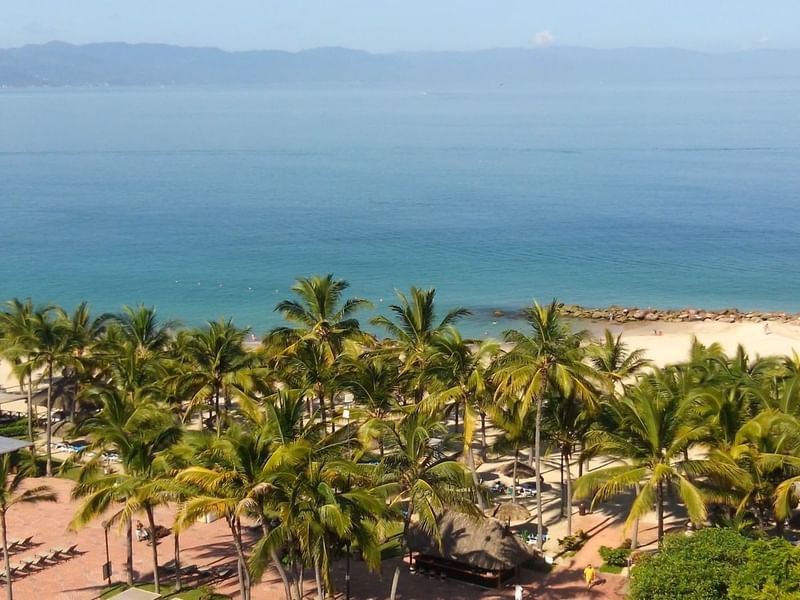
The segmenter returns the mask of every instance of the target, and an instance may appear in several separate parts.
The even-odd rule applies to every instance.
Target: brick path
[[[8,513],[8,539],[33,536],[33,547],[13,554],[11,560],[13,565],[21,559],[57,547],[77,544],[80,555],[14,580],[15,599],[20,600],[34,599],[85,600],[96,598],[105,584],[101,577],[102,564],[106,561],[102,523],[97,520],[75,534],[66,529],[77,505],[70,497],[72,481],[54,478],[27,481],[28,486],[48,484],[59,494],[58,504],[16,505]],[[621,540],[619,525],[602,525],[603,515],[576,516],[576,528],[597,529],[598,533],[582,551],[547,577],[523,570],[524,584],[534,597],[546,600],[567,599],[609,600],[622,598],[618,591],[625,579],[608,575],[607,582],[587,592],[581,578],[584,563],[600,564],[596,549],[602,544],[615,545]],[[209,524],[199,523],[181,536],[181,560],[184,565],[195,564],[199,566],[232,564],[235,554],[225,522],[220,520]],[[401,600],[490,600],[514,597],[511,589],[495,592],[451,581],[442,581],[412,574],[403,568],[398,595]],[[384,564],[382,574],[369,574],[360,561],[352,562],[352,600],[385,600],[389,596],[394,562]],[[109,549],[114,572],[113,581],[124,581],[125,546],[123,534],[113,527],[109,532]],[[275,573],[268,573],[260,584],[253,588],[253,600],[282,600],[282,587]],[[152,564],[150,548],[143,543],[134,542],[134,566],[139,580],[151,582]],[[173,559],[173,541],[169,536],[159,543],[159,560],[162,565]],[[236,575],[215,587],[217,591],[237,597]],[[344,591],[344,565],[341,561],[335,565],[334,575],[339,592]],[[160,508],[157,512],[157,523],[169,526],[172,522],[172,511]],[[305,589],[309,598],[314,597],[313,575],[309,573]]]

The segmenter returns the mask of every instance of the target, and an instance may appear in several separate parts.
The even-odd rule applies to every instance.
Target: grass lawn
[[[201,586],[197,588],[192,588],[184,586],[181,592],[173,592],[174,588],[169,585],[161,585],[161,591],[162,597],[166,599],[175,598],[179,598],[182,600],[230,600],[230,596],[214,593],[208,586]],[[128,588],[125,584],[117,584],[104,590],[99,597],[104,600],[110,599]],[[147,591],[154,591],[154,584],[141,584],[134,587]]]
[[[623,567],[605,564],[604,564],[599,567],[599,571],[605,573],[617,574],[621,574]]]

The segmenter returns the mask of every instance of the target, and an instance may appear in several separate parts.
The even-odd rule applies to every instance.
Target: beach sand
[[[617,336],[621,332],[629,350],[640,348],[645,350],[646,356],[658,366],[684,361],[688,359],[692,338],[696,337],[703,344],[719,343],[725,352],[731,355],[736,351],[737,346],[741,344],[753,359],[757,356],[790,355],[795,351],[800,352],[800,326],[775,322],[770,322],[765,330],[765,323],[684,322],[679,323],[663,322],[646,322],[621,324],[589,321],[580,323],[596,337],[602,336],[604,330],[608,329]]]

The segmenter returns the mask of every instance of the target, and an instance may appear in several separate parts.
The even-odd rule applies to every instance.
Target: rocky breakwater
[[[773,322],[800,325],[800,313],[749,311],[741,311],[735,308],[728,308],[720,310],[707,310],[694,308],[672,309],[643,308],[634,306],[626,307],[614,305],[602,308],[594,308],[571,304],[561,304],[562,313],[567,317],[597,321],[609,321],[619,323],[626,323],[646,321],[657,322],[721,322],[726,323],[749,322]]]

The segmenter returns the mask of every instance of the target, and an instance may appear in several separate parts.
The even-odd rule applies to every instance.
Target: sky
[[[271,49],[296,50],[325,46],[341,46],[377,52],[447,50],[469,50],[498,47],[528,47],[558,45],[605,48],[634,46],[683,48],[708,51],[732,51],[759,47],[800,48],[800,0],[455,0],[0,0],[0,48],[58,40],[76,43],[112,41],[169,43],[190,46],[214,46],[229,50]]]

